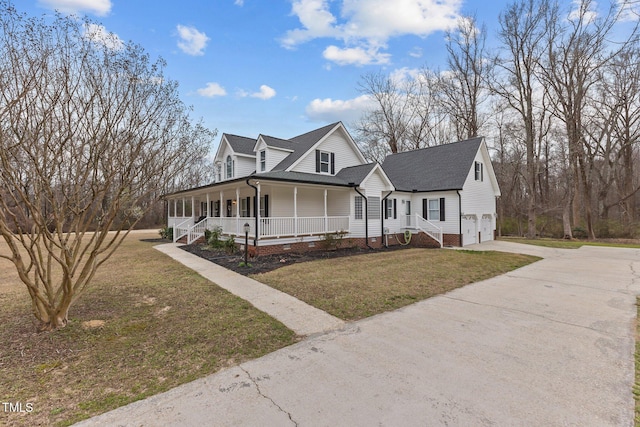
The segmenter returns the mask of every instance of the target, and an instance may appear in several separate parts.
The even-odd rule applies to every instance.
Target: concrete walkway
[[[247,426],[417,426],[633,426],[633,393],[636,296],[640,290],[640,250],[588,247],[577,250],[546,250],[547,258],[523,268],[397,310],[348,324],[345,328],[309,338],[281,350],[83,422],[83,426],[164,426],[168,425]]]
[[[249,302],[258,309],[277,319],[299,335],[309,335],[326,332],[345,326],[343,321],[329,314],[291,296],[238,273],[234,272],[181,249],[175,244],[170,243],[155,246],[153,247],[200,274],[204,277],[237,296]]]

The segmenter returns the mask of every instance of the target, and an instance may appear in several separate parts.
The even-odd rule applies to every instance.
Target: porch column
[[[195,225],[196,220],[195,203],[195,197],[193,196],[192,195],[191,200],[192,219]]]
[[[167,227],[171,227],[170,220],[171,204],[171,200],[167,200]]]
[[[254,231],[255,236],[256,240],[258,239],[261,231],[262,225],[260,220],[261,220],[260,214],[261,210],[261,187],[260,183],[257,183],[256,188],[257,186],[257,203],[256,201],[257,209],[255,215],[257,219],[256,223],[257,223],[259,229],[255,230]]]
[[[298,227],[297,208],[297,194],[298,190],[296,185],[296,187],[294,187],[294,236],[298,237],[297,236]]]
[[[182,218],[186,217],[185,212],[185,200],[186,199],[182,198]]]
[[[239,235],[241,234],[240,225],[240,191],[238,187],[236,189],[236,234]]]
[[[327,189],[324,189],[324,226],[325,232],[328,232],[328,226],[327,207]]]
[[[209,193],[207,193],[206,196],[206,206],[207,218],[211,217],[211,211]]]
[[[220,191],[219,193],[220,207],[220,216],[221,218],[225,217],[226,211],[226,206],[224,206],[223,201],[223,191]]]

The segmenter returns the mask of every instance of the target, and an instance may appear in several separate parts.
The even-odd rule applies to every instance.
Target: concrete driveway
[[[341,426],[481,426],[485,425],[514,426],[633,426],[633,405],[635,296],[640,290],[640,250],[587,247],[576,250],[548,249],[498,242],[479,246],[487,249],[531,251],[548,257],[527,267],[391,312],[349,324],[340,330],[311,337],[290,347],[81,423],[85,425],[162,426],[166,425]]]

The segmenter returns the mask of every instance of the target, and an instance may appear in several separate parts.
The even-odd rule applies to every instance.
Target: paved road
[[[162,426],[166,425],[343,426],[441,426],[534,426],[633,426],[633,401],[632,396],[635,305],[635,295],[640,292],[640,250],[585,247],[578,250],[534,250],[549,257],[530,266],[398,310],[346,325],[344,329],[311,337],[290,347],[86,421],[82,425]],[[491,249],[505,249],[499,242]]]

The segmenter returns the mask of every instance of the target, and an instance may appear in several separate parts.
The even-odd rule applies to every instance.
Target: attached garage
[[[492,224],[492,214],[484,214],[481,219],[480,236],[481,242],[489,241],[494,240],[494,236]]]
[[[462,246],[478,243],[477,223],[477,219],[476,215],[463,215],[461,219],[463,243],[462,241]]]

